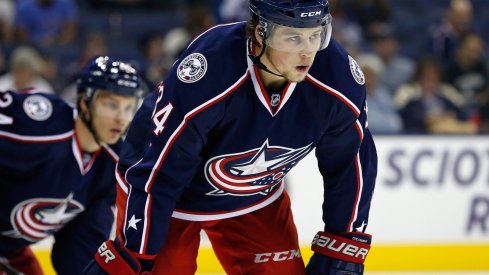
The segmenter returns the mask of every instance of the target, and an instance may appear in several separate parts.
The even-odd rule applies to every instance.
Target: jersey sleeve
[[[118,211],[124,215],[118,217],[118,228],[123,244],[141,258],[149,258],[158,253],[164,242],[173,210],[183,191],[191,182],[203,160],[203,151],[206,145],[209,132],[221,119],[225,108],[221,103],[233,90],[220,87],[218,77],[220,67],[217,60],[206,59],[205,53],[185,53],[180,63],[175,65],[157,92],[147,98],[133,121],[126,140],[119,164],[118,175],[119,189],[118,196]],[[194,70],[190,75],[188,69]],[[203,69],[203,64],[208,67]]]
[[[47,145],[72,138],[73,133],[75,110],[56,96],[40,93],[26,94],[22,94],[11,91],[5,92],[0,92],[0,155],[5,156],[11,156],[8,158],[0,158],[0,167],[9,168],[9,170],[29,172],[29,165],[35,163],[31,160],[44,158],[48,154],[52,148],[48,146],[38,146],[34,151],[32,147],[25,145],[42,144]]]
[[[51,253],[52,262],[55,269],[58,274],[79,274],[93,257],[101,243],[109,238],[114,219],[115,192],[114,181],[108,182],[103,190],[99,191],[92,190],[92,192],[98,192],[93,195],[94,199],[89,204],[87,209],[54,235],[55,241]]]
[[[323,220],[327,231],[338,233],[357,231],[364,231],[368,220],[370,206],[375,184],[377,169],[377,155],[375,145],[368,127],[365,84],[360,81],[363,74],[352,59],[349,57],[344,59],[340,64],[348,64],[356,70],[345,67],[343,71],[342,82],[338,87],[338,91],[344,91],[338,102],[338,108],[330,125],[321,138],[316,149],[316,156],[318,160],[319,169],[323,177],[324,185]]]

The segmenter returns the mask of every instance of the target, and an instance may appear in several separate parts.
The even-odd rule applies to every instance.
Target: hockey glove
[[[122,247],[116,242],[109,240],[101,245],[95,255],[95,259],[91,261],[83,271],[84,274],[91,275],[104,275],[108,274],[110,275],[114,274],[121,275],[150,274],[146,272],[141,272],[141,264],[139,260],[133,256],[130,251],[123,247]]]
[[[364,267],[363,263],[370,249],[371,236],[370,235],[357,232],[347,233],[340,236],[326,232],[318,232],[312,242],[312,249],[314,253],[309,262],[306,268],[306,275],[362,275],[364,271]]]

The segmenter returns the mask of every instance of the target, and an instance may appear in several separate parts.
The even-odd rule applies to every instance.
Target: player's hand
[[[130,251],[123,247],[119,246],[117,242],[109,240],[101,245],[95,255],[95,259],[91,261],[83,271],[84,274],[91,275],[110,275],[114,274],[121,275],[150,274],[147,272],[141,272],[141,265],[139,260],[133,256]]]
[[[312,249],[314,253],[309,262],[306,268],[306,275],[362,275],[364,271],[364,267],[363,263],[370,249],[371,235],[359,233],[357,232],[340,235],[336,235],[326,232],[318,232],[312,242]]]

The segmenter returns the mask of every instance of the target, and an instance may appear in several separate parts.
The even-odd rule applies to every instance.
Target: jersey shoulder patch
[[[53,105],[49,99],[41,95],[37,94],[33,94],[25,98],[23,102],[23,109],[26,115],[30,118],[36,121],[44,121],[50,118],[53,112]]]
[[[363,85],[365,84],[365,77],[363,72],[358,64],[354,59],[354,58],[349,55],[348,56],[350,70],[353,76],[353,77],[358,84]]]
[[[310,74],[320,82],[327,86],[332,88],[337,91],[349,100],[359,109],[363,106],[366,97],[365,76],[359,65],[354,59],[336,40],[332,39],[328,47],[317,54],[312,68],[311,69]]]
[[[193,83],[198,81],[203,78],[206,73],[208,68],[208,64],[206,59],[204,55],[200,53],[191,53],[184,58],[179,64],[177,68],[177,74],[178,78],[183,82],[188,83]]]

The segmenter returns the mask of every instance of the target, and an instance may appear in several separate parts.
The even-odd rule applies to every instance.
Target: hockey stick
[[[0,261],[0,271],[3,271],[5,275],[21,275],[24,274],[18,271],[7,263],[2,261]]]

